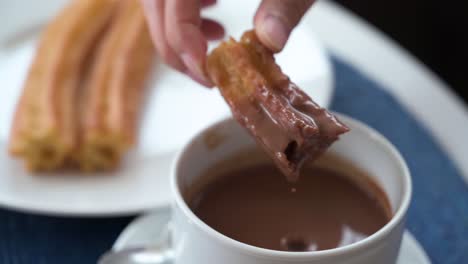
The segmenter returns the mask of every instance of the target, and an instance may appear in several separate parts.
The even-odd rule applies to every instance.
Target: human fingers
[[[187,70],[185,65],[171,47],[167,41],[166,37],[165,28],[165,18],[164,20],[165,2],[167,1],[161,0],[142,0],[142,2],[150,32],[153,42],[159,55],[165,62],[167,64],[181,72],[186,72]]]
[[[254,18],[255,30],[257,35],[262,43],[275,52],[281,51],[284,47],[288,39],[290,34],[294,28],[300,21],[303,16],[314,2],[314,0],[263,0],[260,5]]]

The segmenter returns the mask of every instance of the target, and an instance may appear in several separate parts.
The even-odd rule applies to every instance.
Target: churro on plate
[[[119,163],[122,156],[135,142],[138,124],[138,116],[144,91],[145,81],[153,62],[155,54],[142,9],[138,0],[121,1],[115,18],[110,28],[102,40],[96,51],[89,78],[84,87],[84,100],[81,105],[80,135],[78,152],[76,156],[81,169],[86,171],[90,171],[115,168]]]
[[[12,154],[25,160],[27,168],[33,171],[54,169],[62,166],[76,146],[77,132],[76,94],[81,81],[85,61],[97,40],[110,20],[113,12],[114,0],[73,0],[46,28],[40,39],[38,48],[27,77],[16,111],[12,128],[9,147]]]

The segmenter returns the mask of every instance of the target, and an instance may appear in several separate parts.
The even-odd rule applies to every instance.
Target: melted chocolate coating
[[[239,43],[232,39],[223,43],[208,56],[207,71],[229,105],[235,119],[253,135],[257,142],[272,158],[277,166],[287,177],[291,181],[296,181],[299,176],[300,168],[306,160],[315,159],[327,149],[339,136],[350,130],[334,116],[334,115],[318,105],[306,94],[301,90],[284,74],[276,63],[272,52],[261,44],[253,31],[247,31]]]

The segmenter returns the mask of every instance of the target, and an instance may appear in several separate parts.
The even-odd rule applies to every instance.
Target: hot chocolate
[[[314,251],[335,248],[351,244],[370,236],[384,226],[390,219],[392,215],[388,200],[383,191],[366,172],[331,154],[327,154],[312,166],[305,166],[297,183],[288,182],[274,164],[267,161],[256,163],[230,170],[213,168],[203,176],[185,196],[194,213],[209,226],[228,237],[247,244],[269,249],[287,251]]]

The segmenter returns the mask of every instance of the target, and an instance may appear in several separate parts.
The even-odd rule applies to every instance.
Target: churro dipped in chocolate
[[[24,159],[28,169],[35,171],[54,169],[61,166],[75,146],[76,142],[76,94],[80,81],[84,62],[94,43],[109,21],[113,10],[114,0],[73,0],[47,27],[41,37],[40,42],[23,88],[23,91],[16,109],[10,139],[10,153]]]
[[[218,87],[222,95],[229,105],[234,116],[239,123],[247,129],[257,142],[271,157],[282,172],[287,176],[288,180],[295,181],[298,177],[301,166],[306,160],[316,158],[321,154],[342,134],[350,130],[332,114],[319,106],[306,94],[301,90],[284,74],[276,63],[272,52],[262,45],[253,31],[247,31],[239,42],[231,39],[221,44],[208,56],[207,69],[209,76]]]
[[[141,101],[144,90],[145,81],[154,59],[154,51],[143,13],[138,0],[125,0],[120,2],[119,10],[109,30],[100,44],[96,53],[89,79],[85,87],[85,93],[82,108],[82,115],[80,131],[80,142],[77,157],[81,169],[87,171],[110,169],[116,167],[125,151],[134,144],[137,130],[138,113],[141,106]]]

